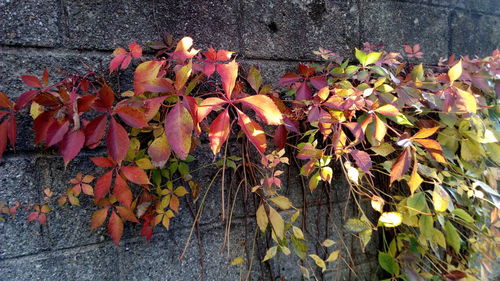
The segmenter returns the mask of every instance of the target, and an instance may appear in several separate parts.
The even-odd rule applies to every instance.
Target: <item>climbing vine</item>
[[[115,49],[109,68],[110,75],[135,65],[132,88],[117,93],[107,76],[92,72],[70,75],[54,83],[46,69],[40,77],[22,74],[21,79],[30,89],[13,101],[0,92],[0,156],[16,143],[16,115],[29,111],[32,117],[36,144],[57,149],[67,166],[84,149],[106,148],[106,155],[90,159],[103,172],[95,175],[76,174],[64,195],[55,194],[49,189],[44,189],[44,203],[33,205],[27,220],[45,224],[52,205],[79,205],[80,196],[90,196],[97,207],[90,220],[91,230],[104,226],[117,246],[122,236],[125,223],[141,224],[140,234],[151,240],[155,226],[169,229],[170,221],[178,215],[182,198],[188,196],[192,202],[204,202],[216,179],[220,178],[222,218],[231,219],[234,202],[226,202],[226,193],[244,190],[256,198],[255,217],[259,231],[271,241],[261,261],[265,262],[277,255],[297,255],[303,262],[299,267],[304,277],[316,279],[315,271],[330,271],[329,263],[346,254],[333,240],[317,241],[324,251],[320,253],[308,247],[308,238],[298,220],[304,211],[282,193],[282,178],[288,165],[297,164],[307,189],[314,193],[320,184],[330,186],[336,172],[345,177],[359,216],[348,219],[344,227],[358,238],[363,249],[376,237],[381,237],[378,261],[386,280],[475,280],[486,277],[494,266],[498,255],[498,212],[500,196],[497,192],[498,166],[500,159],[498,107],[500,53],[497,49],[487,58],[451,57],[432,66],[414,63],[423,56],[418,45],[405,47],[405,54],[383,51],[380,47],[365,43],[363,50],[355,49],[355,63],[321,47],[316,53],[325,63],[298,64],[297,71],[284,74],[276,85],[265,85],[260,71],[252,66],[244,70],[237,62],[235,52],[210,48],[205,51],[194,49],[192,38],[186,37],[177,42],[168,37],[149,46],[156,52],[154,56],[143,56],[142,47],[135,43]],[[205,148],[207,143],[216,160],[192,171],[193,151]],[[201,183],[192,175],[197,169],[216,168],[215,177],[208,183]],[[4,202],[0,205],[4,218],[13,215],[20,206],[19,202],[8,205]],[[237,174],[242,179],[236,186],[226,185],[229,176]],[[376,215],[367,214],[362,202],[369,202]],[[231,139],[241,144],[240,154],[233,151]],[[201,207],[193,212],[196,225],[202,211]],[[231,261],[235,265],[246,262],[242,256]]]

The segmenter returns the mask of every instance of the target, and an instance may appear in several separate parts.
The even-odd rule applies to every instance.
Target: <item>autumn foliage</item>
[[[300,173],[312,193],[321,184],[331,185],[335,166],[345,175],[353,195],[368,200],[379,215],[378,222],[364,215],[349,219],[345,228],[359,237],[362,247],[366,247],[376,229],[388,233],[378,258],[381,266],[391,277],[418,280],[439,276],[445,280],[472,278],[490,270],[497,254],[498,220],[499,195],[496,190],[496,175],[500,152],[498,141],[498,107],[500,51],[485,59],[451,58],[431,67],[405,62],[402,54],[375,50],[381,47],[365,43],[363,50],[355,49],[356,65],[330,51],[321,48],[316,53],[326,60],[324,64],[299,64],[297,71],[284,74],[275,87],[263,84],[263,78],[258,68],[241,69],[232,51],[210,49],[205,51],[194,49],[192,38],[186,37],[177,42],[166,40],[152,44],[156,54],[151,60],[142,56],[142,48],[134,42],[125,49],[120,47],[113,52],[109,67],[111,74],[134,65],[133,88],[117,93],[106,79],[91,71],[82,75],[73,74],[53,84],[47,69],[40,76],[22,75],[21,79],[29,89],[13,101],[0,92],[0,156],[16,143],[16,116],[28,108],[32,116],[36,144],[57,149],[67,166],[83,149],[106,148],[107,154],[90,160],[103,171],[100,175],[76,175],[66,193],[57,200],[59,204],[79,205],[79,195],[91,196],[98,208],[91,217],[91,230],[105,225],[114,242],[119,244],[126,221],[142,225],[141,234],[150,240],[155,226],[161,225],[168,229],[170,221],[178,214],[182,198],[188,194],[196,199],[204,188],[191,177],[189,164],[193,159],[192,152],[200,146],[200,137],[207,134],[210,150],[223,161],[215,163],[224,178],[224,170],[231,167],[236,171],[247,169],[248,164],[235,164],[260,155],[262,171],[255,185],[244,184],[260,201],[255,218],[260,230],[271,235],[274,245],[267,250],[263,262],[281,252],[288,256],[291,247],[300,259],[310,258],[321,271],[329,270],[327,264],[342,255],[342,250],[328,251],[324,257],[308,252],[304,235],[297,221],[301,213],[286,196],[280,195],[282,165],[287,165],[291,156],[301,164]],[[251,145],[245,151],[256,155],[227,155],[227,142],[232,134]],[[45,224],[50,207],[36,204],[28,219]],[[405,46],[406,57],[411,61],[423,57],[420,46]],[[332,240],[319,242],[325,249],[335,244]],[[278,210],[290,212],[291,218],[287,222]],[[11,214],[14,207],[3,207],[3,213]],[[47,202],[52,197],[51,190],[45,190]],[[302,267],[304,276],[314,269]]]

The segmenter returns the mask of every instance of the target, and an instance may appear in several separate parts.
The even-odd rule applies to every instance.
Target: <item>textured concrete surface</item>
[[[386,49],[401,51],[403,44],[421,44],[426,63],[436,63],[438,58],[453,54],[487,55],[500,45],[500,6],[497,0],[303,0],[256,1],[230,0],[219,1],[95,0],[70,1],[66,0],[0,0],[0,90],[13,98],[28,90],[18,76],[22,74],[41,75],[44,68],[49,68],[52,77],[59,78],[70,72],[84,73],[90,69],[106,74],[111,50],[135,41],[141,44],[158,39],[163,31],[172,34],[177,38],[188,35],[194,37],[196,49],[211,46],[237,51],[243,65],[254,65],[261,69],[266,83],[276,82],[283,73],[295,70],[298,61],[317,59],[311,52],[321,47],[338,52],[345,57],[352,57],[352,47],[361,47],[362,42],[385,43]],[[194,218],[184,203],[177,218],[172,221],[170,231],[158,228],[150,243],[138,236],[138,227],[127,224],[119,248],[113,245],[104,228],[89,232],[89,217],[95,207],[82,195],[81,207],[58,207],[49,214],[48,224],[44,226],[25,222],[30,210],[21,209],[16,217],[0,223],[0,280],[234,280],[245,279],[251,261],[250,280],[301,280],[298,257],[280,255],[269,263],[261,263],[269,237],[256,236],[256,248],[252,250],[256,227],[251,215],[255,212],[253,199],[241,192],[230,198],[237,201],[230,232],[230,250],[221,251],[226,224],[221,221],[220,180],[209,191],[199,229],[194,234],[184,259],[179,259]],[[325,255],[318,243],[327,238],[337,241],[336,249],[347,247],[349,254],[345,252],[325,273],[314,271],[319,280],[376,280],[377,265],[376,258],[378,241],[375,236],[364,253],[358,240],[343,230],[344,219],[353,215],[353,206],[349,204],[346,182],[340,177],[334,178],[332,188],[318,188],[315,193],[303,192],[302,181],[292,167],[283,174],[283,191],[299,207],[307,207],[303,231],[312,238],[308,246]],[[87,156],[99,154],[102,150],[88,151],[65,169],[61,160],[50,150],[41,151],[34,146],[30,117],[19,117],[18,122],[18,145],[16,151],[9,150],[0,162],[0,201],[19,202],[27,205],[41,201],[43,188],[50,186],[55,193],[64,193],[69,179],[79,171],[99,173],[88,161]],[[110,78],[109,82],[123,90],[130,86],[131,71]],[[214,160],[209,150],[200,148],[194,153],[198,160],[190,165],[197,167]],[[203,184],[208,183],[215,170],[206,170],[193,175]],[[230,259],[243,255],[246,262],[238,266],[229,266]],[[318,220],[318,211],[328,216]],[[311,259],[303,265],[314,267]],[[350,271],[348,267],[356,269],[357,276]],[[228,182],[237,178],[227,177]]]

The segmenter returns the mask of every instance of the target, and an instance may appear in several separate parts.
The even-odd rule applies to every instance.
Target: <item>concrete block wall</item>
[[[259,66],[268,82],[276,81],[285,72],[293,69],[298,62],[317,59],[311,52],[321,47],[352,57],[352,50],[366,41],[385,44],[389,50],[401,51],[403,44],[421,44],[426,63],[436,63],[438,59],[452,54],[485,56],[500,45],[500,0],[293,0],[189,0],[185,1],[137,0],[0,0],[0,91],[12,97],[18,97],[25,90],[18,75],[29,74],[40,75],[46,66],[54,77],[69,71],[84,71],[88,66],[105,74],[112,49],[135,41],[144,46],[146,42],[156,40],[163,31],[178,37],[193,36],[196,48],[212,46],[236,51],[241,62]],[[183,260],[178,259],[187,238],[193,218],[185,204],[169,231],[159,230],[149,243],[138,237],[138,229],[128,225],[120,247],[114,247],[104,229],[89,233],[88,221],[93,208],[89,201],[82,200],[83,208],[71,207],[56,208],[49,216],[49,224],[43,227],[25,222],[27,211],[21,210],[17,217],[0,223],[0,280],[239,280],[245,272],[245,266],[229,266],[230,259],[242,255],[249,261],[254,257],[250,280],[269,280],[280,277],[284,280],[301,280],[296,258],[281,257],[270,263],[261,264],[251,250],[255,224],[239,203],[236,209],[231,234],[231,251],[221,251],[225,225],[220,219],[220,192],[215,188],[210,192],[202,222]],[[64,192],[68,181],[79,171],[99,173],[88,161],[88,157],[105,151],[87,151],[66,169],[52,151],[42,151],[33,145],[33,133],[30,127],[31,119],[22,117],[19,121],[18,148],[14,151],[9,150],[0,162],[0,201],[41,202],[44,187],[50,187],[56,192]],[[345,183],[339,177],[332,188],[306,196],[309,208],[306,226],[308,232],[322,239],[330,238],[346,244],[352,255],[335,264],[335,270],[323,275],[317,272],[320,280],[373,280],[376,269],[376,239],[364,254],[356,241],[342,230],[343,218],[352,213],[352,206],[348,203]],[[285,192],[298,201],[302,198],[300,181],[292,170]],[[211,155],[198,149],[198,163],[212,161]],[[253,209],[253,201],[240,195],[239,201],[246,202],[249,215]],[[317,212],[329,213],[324,221],[316,222]],[[199,175],[208,180],[212,172],[208,171]],[[347,264],[356,269],[357,274],[349,273]],[[324,203],[325,194],[329,194],[331,200]]]

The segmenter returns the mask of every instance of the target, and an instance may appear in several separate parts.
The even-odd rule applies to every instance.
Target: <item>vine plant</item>
[[[115,50],[109,68],[110,74],[129,67],[132,61],[140,61],[134,71],[133,88],[117,94],[104,78],[91,71],[83,75],[72,74],[53,84],[49,82],[49,74],[46,69],[40,78],[22,74],[21,79],[30,89],[14,102],[0,92],[0,155],[16,142],[16,116],[29,106],[32,115],[36,144],[57,148],[67,166],[84,148],[93,149],[106,145],[107,156],[90,158],[95,165],[105,170],[102,175],[76,175],[66,193],[57,199],[58,203],[78,205],[81,193],[91,197],[98,207],[91,219],[92,230],[106,224],[111,239],[118,245],[126,221],[142,225],[141,234],[150,240],[155,226],[160,225],[168,229],[170,221],[179,213],[180,199],[188,193],[196,200],[209,187],[200,185],[192,176],[188,163],[195,159],[190,153],[200,146],[200,137],[208,134],[210,148],[219,160],[214,163],[224,184],[225,171],[230,168],[244,175],[240,185],[257,197],[256,222],[261,232],[269,234],[273,241],[262,261],[273,258],[278,252],[288,256],[293,251],[302,260],[311,260],[322,271],[329,270],[328,263],[343,255],[342,250],[328,251],[321,256],[306,247],[306,236],[296,221],[302,212],[288,198],[280,194],[282,169],[292,157],[301,163],[300,176],[307,178],[310,191],[314,192],[320,182],[331,184],[335,164],[345,176],[361,215],[347,221],[345,228],[356,235],[365,248],[376,231],[383,234],[378,261],[388,280],[476,280],[491,271],[498,256],[498,211],[500,195],[496,191],[500,150],[498,142],[498,101],[500,90],[500,50],[483,59],[450,58],[430,67],[404,62],[402,54],[375,50],[381,47],[365,43],[363,50],[355,50],[356,63],[344,60],[338,55],[322,48],[316,52],[326,63],[299,64],[296,72],[287,73],[278,81],[279,87],[263,85],[260,71],[253,66],[243,73],[231,51],[209,49],[203,52],[192,47],[193,39],[186,37],[175,43],[170,37],[150,46],[157,51],[153,59],[143,57],[141,47],[135,43]],[[228,155],[227,142],[232,133],[250,144],[242,155]],[[51,209],[49,204],[37,204],[27,220],[44,224]],[[373,209],[380,214],[376,217],[365,215],[359,202],[368,199]],[[419,46],[404,46],[409,60],[422,57]],[[316,278],[312,266],[300,266],[305,279]],[[221,187],[222,217],[231,216],[225,205],[225,185]],[[2,213],[12,216],[20,206],[2,204]],[[50,189],[45,189],[45,202],[51,202],[54,195]],[[330,248],[335,241],[328,240],[321,242],[321,247]],[[273,149],[268,148],[267,137],[274,135]],[[245,261],[241,257],[233,260],[234,265]],[[258,152],[261,161],[256,160],[252,151]],[[289,213],[285,220],[280,210]]]

